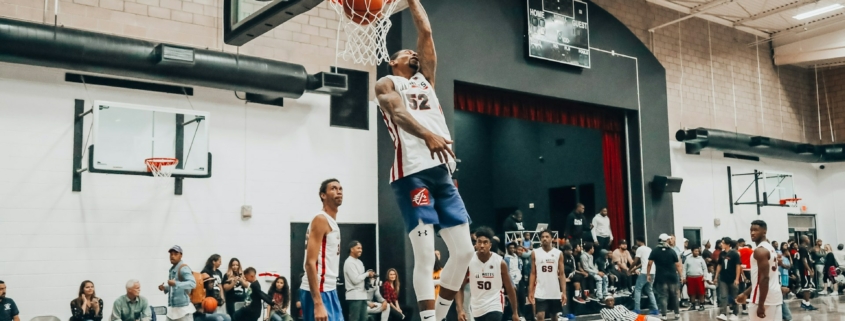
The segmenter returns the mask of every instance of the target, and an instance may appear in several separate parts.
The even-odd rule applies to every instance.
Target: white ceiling
[[[798,20],[792,17],[815,9],[837,4],[845,5],[845,0],[646,0],[646,1],[684,13],[686,18],[694,16],[744,31],[762,37],[762,41],[772,41],[775,51],[774,55],[775,63],[779,65],[789,64],[803,66],[845,64],[845,8],[836,10],[802,20]],[[653,29],[660,28],[666,25],[653,25]]]

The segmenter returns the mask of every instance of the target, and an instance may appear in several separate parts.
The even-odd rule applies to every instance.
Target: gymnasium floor
[[[793,321],[845,321],[845,295],[843,296],[829,296],[820,298],[812,299],[811,302],[819,310],[813,311],[805,311],[800,308],[800,300],[788,300],[787,303],[792,311]],[[718,309],[707,306],[709,308],[704,311],[687,312],[682,309],[680,321],[710,321],[717,320],[718,313]],[[592,316],[578,317],[576,321],[584,321],[601,320],[600,315],[590,315]],[[739,321],[745,321],[749,320],[748,315],[740,315]],[[671,312],[668,320],[673,320]]]

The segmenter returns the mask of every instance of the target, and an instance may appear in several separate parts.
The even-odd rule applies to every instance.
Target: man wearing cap
[[[667,308],[670,306],[674,308],[674,318],[679,320],[678,291],[679,287],[678,280],[680,275],[683,275],[682,267],[677,254],[669,245],[670,236],[662,233],[659,237],[660,245],[654,249],[650,255],[647,269],[649,281],[651,281],[650,271],[656,267],[657,271],[654,278],[654,287],[657,297],[663,320],[667,320]]]
[[[171,321],[193,321],[193,314],[196,310],[194,306],[190,301],[189,292],[197,286],[191,270],[182,260],[183,253],[180,246],[176,245],[169,249],[169,255],[170,263],[173,264],[169,271],[168,281],[159,285],[159,289],[168,295],[168,304],[167,319]]]

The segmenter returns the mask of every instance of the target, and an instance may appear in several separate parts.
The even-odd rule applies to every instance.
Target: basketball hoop
[[[389,61],[389,55],[386,46],[386,36],[393,23],[388,19],[396,9],[399,0],[330,0],[329,3],[339,16],[338,35],[338,41],[341,26],[347,37],[345,47],[342,52],[338,45],[336,52],[337,57],[352,61],[358,64],[378,65],[381,61]]]
[[[789,202],[790,203],[794,203],[790,206],[794,207],[797,206],[798,201],[802,200],[799,198],[789,198],[785,199],[781,199],[778,203],[782,206],[787,206]]]
[[[179,162],[177,158],[149,158],[144,161],[147,166],[147,171],[151,173],[154,177],[161,178],[165,178],[171,176],[176,166]]]

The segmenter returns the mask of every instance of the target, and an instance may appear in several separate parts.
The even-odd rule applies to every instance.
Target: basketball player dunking
[[[300,290],[300,298],[303,321],[343,321],[344,319],[336,289],[336,282],[339,274],[340,232],[336,219],[338,208],[343,202],[343,191],[338,179],[329,179],[322,182],[320,187],[319,196],[323,204],[322,210],[313,218],[306,231],[306,249],[304,265],[305,275],[303,275]]]
[[[437,59],[433,42],[431,26],[426,13],[418,0],[408,0],[408,6],[418,33],[417,51],[402,50],[392,55],[389,63],[393,74],[379,80],[375,88],[378,104],[394,143],[395,153],[394,163],[391,172],[391,185],[405,222],[414,253],[413,284],[422,321],[439,321],[444,319],[464,278],[467,267],[474,252],[469,230],[470,219],[463,202],[451,178],[451,173],[455,168],[455,156],[450,147],[452,142],[443,112],[434,90]],[[440,225],[440,235],[448,247],[449,258],[441,273],[439,297],[435,305],[434,286],[432,276],[435,259],[434,239],[435,235],[434,225]]]
[[[462,306],[463,298],[463,286],[470,284],[470,304],[474,321],[503,321],[504,299],[503,288],[506,293],[512,310],[512,321],[519,321],[518,308],[519,306],[516,299],[516,293],[508,272],[509,270],[504,260],[500,255],[490,252],[493,241],[494,233],[489,227],[481,227],[475,230],[477,252],[472,258],[469,265],[467,276],[463,283],[461,291],[458,292],[456,301],[459,321],[466,321],[467,317]]]
[[[767,224],[761,220],[756,220],[751,223],[750,232],[752,240],[756,245],[751,262],[751,287],[736,297],[737,304],[744,304],[750,296],[749,316],[751,321],[782,321],[782,311],[781,306],[783,302],[779,277],[777,253],[767,238]]]

